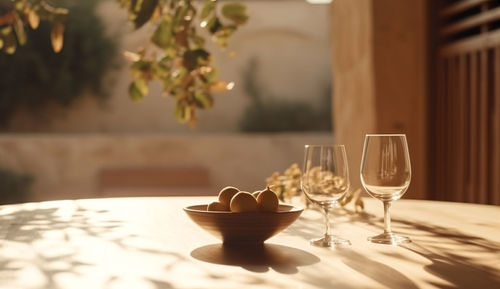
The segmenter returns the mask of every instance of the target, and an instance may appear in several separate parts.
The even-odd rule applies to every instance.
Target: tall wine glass
[[[368,238],[369,242],[384,244],[397,244],[410,242],[409,238],[392,233],[391,228],[391,223],[389,210],[393,201],[400,199],[407,189],[410,183],[411,177],[411,166],[406,136],[403,134],[367,134],[365,139],[360,171],[361,181],[364,188],[372,197],[381,200],[384,206],[384,231],[382,234]]]
[[[346,153],[344,145],[305,145],[305,154],[303,168],[303,173],[301,177],[301,187],[306,196],[313,202],[319,205],[324,213],[325,226],[325,232],[324,236],[310,241],[312,245],[323,247],[331,247],[337,245],[350,245],[349,241],[330,234],[329,212],[335,205],[346,193],[350,186]]]

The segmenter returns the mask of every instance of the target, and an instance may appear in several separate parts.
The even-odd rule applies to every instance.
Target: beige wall
[[[221,187],[228,185],[236,186],[243,190],[253,191],[264,187],[266,178],[276,171],[283,171],[295,162],[302,165],[304,144],[331,144],[334,137],[330,134],[256,134],[248,135],[226,134],[214,134],[193,136],[174,134],[129,134],[103,135],[97,134],[33,135],[5,134],[0,136],[0,163],[3,167],[35,176],[32,199],[38,201],[45,200],[101,197],[98,185],[100,170],[108,168],[199,168],[206,169],[210,176],[210,185],[196,191],[205,194],[217,194]],[[133,193],[138,196],[154,193],[175,193],[184,192],[183,188],[164,188],[159,192],[152,192],[147,189],[137,189]]]
[[[425,198],[427,193],[427,158],[427,78],[426,1],[398,0],[375,0],[373,7],[373,11],[375,18],[373,29],[374,37],[374,71],[376,94],[377,132],[383,133],[388,132],[407,133],[412,165],[412,182],[406,197]]]
[[[349,159],[351,182],[354,187],[360,187],[359,171],[363,144],[365,134],[374,131],[376,127],[375,106],[374,68],[372,30],[372,10],[371,1],[361,0],[337,0],[331,6],[332,18],[333,52],[333,83],[334,89],[333,93],[334,129],[337,141],[346,144]]]
[[[319,106],[320,99],[330,81],[330,64],[329,13],[327,5],[312,5],[302,1],[245,1],[251,17],[249,22],[234,35],[227,50],[223,51],[213,45],[209,46],[214,53],[216,66],[220,69],[221,78],[228,81],[236,81],[236,86],[232,91],[217,95],[215,99],[215,108],[201,113],[197,132],[226,132],[237,131],[238,124],[248,100],[243,89],[242,75],[252,58],[259,58],[258,78],[262,88],[279,98],[307,100]],[[128,96],[128,86],[131,80],[127,62],[122,59],[120,51],[121,69],[110,76],[107,83],[111,89],[111,97],[103,108],[91,98],[80,99],[70,110],[53,107],[45,114],[46,118],[42,120],[30,117],[29,113],[18,114],[11,127],[11,131],[70,132],[190,132],[186,125],[178,124],[173,117],[174,103],[172,97],[161,97],[161,90],[158,84],[152,85],[150,95],[140,103],[133,103]],[[116,0],[102,0],[98,10],[105,22],[109,34],[121,39],[121,51],[127,50],[136,51],[139,46],[151,47],[148,41],[154,27],[148,25],[135,32],[127,21],[127,17],[124,10],[118,7]],[[231,51],[237,52],[235,58],[228,57]]]
[[[426,78],[427,69],[426,38],[426,1],[394,0],[335,0],[332,5],[332,22],[334,50],[334,107],[335,127],[337,139],[351,147],[353,152],[351,169],[354,183],[359,182],[359,163],[362,151],[363,138],[366,133],[407,133],[412,163],[412,182],[406,198],[426,198],[426,178],[427,117],[426,110],[427,85]]]

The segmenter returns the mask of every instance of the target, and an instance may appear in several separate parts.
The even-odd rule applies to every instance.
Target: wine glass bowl
[[[301,178],[301,187],[307,198],[317,205],[322,209],[325,219],[325,233],[323,237],[311,240],[312,245],[323,247],[330,247],[338,245],[349,245],[349,241],[330,234],[330,224],[328,216],[330,209],[334,207],[338,200],[342,198],[348,190],[350,185],[348,172],[347,159],[344,145],[306,145],[305,148],[303,171]]]
[[[392,202],[401,198],[409,187],[411,176],[411,166],[406,136],[403,134],[367,134],[365,139],[360,171],[361,182],[368,194],[374,198],[382,201],[384,205],[384,233],[367,239],[371,242],[385,244],[396,244],[410,242],[409,238],[397,235],[391,231],[389,210]]]

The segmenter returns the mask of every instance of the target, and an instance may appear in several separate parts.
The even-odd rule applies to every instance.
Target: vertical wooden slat
[[[443,137],[444,133],[443,126],[443,118],[444,104],[446,97],[448,87],[446,79],[447,79],[446,74],[447,63],[446,59],[441,59],[438,63],[438,76],[439,90],[438,97],[436,101],[436,169],[436,182],[434,196],[435,199],[442,200],[444,196],[444,190],[443,186],[444,180],[443,170],[444,160]]]
[[[446,158],[445,162],[447,169],[445,169],[445,180],[449,180],[447,181],[445,200],[454,200],[453,196],[455,192],[455,186],[454,182],[449,181],[454,178],[453,156],[454,154],[453,137],[454,126],[453,119],[453,105],[454,97],[456,89],[455,74],[455,58],[451,57],[448,62],[448,78],[447,80],[449,88],[445,106],[446,114],[445,123],[447,124],[445,132],[446,138],[445,147],[447,148],[446,153]]]
[[[448,77],[449,73],[448,66],[449,59],[445,59],[443,62],[443,80],[444,92],[440,100],[439,119],[440,132],[439,135],[439,141],[440,145],[439,150],[439,161],[440,165],[439,170],[440,182],[439,195],[439,199],[444,200],[446,195],[446,158],[446,106],[447,100],[449,93],[449,82]]]
[[[458,175],[458,165],[457,167],[458,160],[457,156],[458,152],[457,135],[458,135],[457,131],[459,128],[457,119],[458,115],[457,106],[459,90],[458,83],[459,83],[458,60],[458,56],[453,56],[451,63],[451,83],[452,89],[448,105],[449,114],[448,117],[448,125],[449,129],[448,147],[449,154],[448,155],[448,166],[450,174],[449,176],[451,181],[449,181],[449,195],[448,200],[455,201],[460,201],[457,195],[459,189],[459,185],[457,181]]]
[[[470,142],[469,151],[469,180],[467,188],[468,193],[467,200],[469,202],[474,202],[477,189],[477,119],[477,53],[470,53],[469,92],[469,144]]]
[[[448,94],[447,92],[444,108],[444,150],[445,154],[444,164],[445,164],[444,168],[445,182],[443,187],[445,196],[444,195],[444,200],[449,200],[453,194],[454,190],[452,183],[448,181],[453,177],[453,169],[450,169],[450,165],[452,161],[452,157],[453,153],[451,147],[450,148],[453,130],[452,125],[452,110],[451,106],[455,89],[454,78],[454,57],[448,58],[447,74]]]
[[[434,189],[432,198],[436,200],[441,200],[441,185],[443,177],[441,167],[442,158],[441,141],[441,103],[446,93],[446,77],[443,75],[445,74],[446,60],[442,58],[438,60],[437,67],[437,74],[439,86],[438,87],[437,96],[435,100],[435,123],[434,121],[435,129],[435,145],[434,149],[436,153],[435,156],[435,166],[434,170],[435,178]]]
[[[487,203],[488,197],[488,51],[485,49],[480,52],[479,90],[480,88],[479,97],[479,148],[479,168],[478,172],[479,174],[478,194],[480,203]]]
[[[493,163],[492,168],[492,186],[490,190],[492,204],[500,205],[500,46],[494,50],[493,71],[493,75],[492,79],[494,82],[494,105],[493,132],[493,152],[492,159]]]
[[[440,85],[437,86],[437,92],[436,97],[434,100],[435,109],[434,116],[434,128],[435,132],[434,136],[435,142],[433,143],[434,147],[430,148],[435,152],[434,162],[434,166],[429,168],[430,170],[434,170],[434,175],[429,177],[432,177],[434,181],[431,199],[435,199],[440,200],[440,194],[441,190],[440,183],[441,174],[440,165],[441,156],[440,129],[440,118],[441,100],[445,92],[444,73],[445,60],[441,58],[437,62],[437,81]]]
[[[457,174],[455,179],[458,185],[457,196],[457,200],[462,202],[466,200],[465,195],[466,185],[465,181],[466,173],[465,175],[466,161],[465,162],[466,154],[466,140],[465,129],[467,124],[466,117],[466,106],[465,104],[467,88],[466,83],[466,56],[463,54],[459,56],[458,71],[458,89],[456,113],[457,115],[457,135],[456,140],[457,152],[456,156],[457,160]]]

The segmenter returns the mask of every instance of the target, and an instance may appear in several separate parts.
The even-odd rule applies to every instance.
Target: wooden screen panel
[[[456,191],[456,196],[458,201],[464,200],[466,193],[466,179],[467,175],[466,170],[468,166],[466,149],[468,144],[467,134],[466,130],[467,126],[467,118],[468,114],[466,102],[467,98],[467,59],[466,55],[460,55],[458,58],[458,82],[457,103],[456,107],[457,115],[457,133],[456,142],[457,150],[456,154],[457,160],[457,173],[455,177],[457,181],[458,187]]]
[[[476,192],[477,184],[477,174],[478,170],[477,153],[477,141],[478,137],[477,128],[477,90],[477,53],[472,53],[470,56],[469,91],[469,162],[469,176],[467,186],[467,195],[465,200],[471,202],[475,201],[474,193]]]
[[[435,89],[435,99],[430,100],[430,105],[436,106],[433,110],[436,129],[432,130],[434,134],[434,146],[430,147],[436,157],[433,161],[435,177],[431,192],[435,191],[434,198],[443,200],[487,203],[500,205],[500,0],[460,0],[458,1],[441,1],[442,6],[437,14],[439,26],[435,35],[438,39],[437,52],[437,75],[438,79]]]
[[[448,76],[447,80],[448,88],[448,92],[446,96],[445,104],[443,113],[444,121],[447,125],[444,136],[445,157],[444,162],[448,167],[445,171],[445,179],[452,179],[454,175],[454,165],[453,152],[454,146],[452,146],[453,130],[453,98],[455,94],[455,83],[454,74],[455,76],[454,58],[449,58],[448,61],[447,72]],[[447,188],[444,192],[446,199],[453,199],[449,197],[455,190],[455,182],[451,182],[447,184]]]
[[[458,162],[458,152],[457,133],[458,121],[457,123],[458,116],[456,112],[457,108],[459,90],[457,85],[459,76],[458,67],[458,57],[454,56],[450,60],[449,72],[450,76],[450,95],[448,96],[447,113],[447,118],[449,125],[449,129],[447,129],[448,134],[447,143],[448,159],[447,163],[449,163],[448,178],[458,180],[458,173],[461,169],[457,166]],[[459,181],[449,183],[449,187],[447,199],[457,201],[458,193],[460,189]]]
[[[492,153],[491,180],[491,192],[490,196],[491,198],[490,203],[500,205],[500,46],[494,50],[492,62],[489,62],[493,64],[491,78],[494,82],[492,95],[493,99],[493,106],[492,129],[492,136],[493,140],[492,143],[493,149]]]
[[[439,60],[438,72],[437,76],[439,85],[437,98],[434,103],[435,107],[435,118],[436,122],[435,127],[435,136],[436,140],[435,153],[435,167],[433,171],[435,175],[434,177],[435,187],[433,191],[433,198],[441,200],[445,198],[444,193],[446,191],[444,179],[445,179],[445,167],[446,162],[444,157],[446,150],[444,143],[445,143],[445,139],[444,135],[446,130],[445,123],[443,120],[443,114],[446,103],[446,97],[448,89],[447,82],[447,60],[443,58]]]

